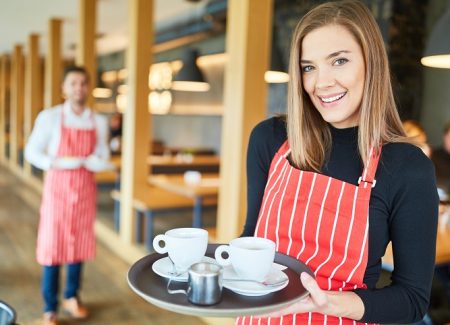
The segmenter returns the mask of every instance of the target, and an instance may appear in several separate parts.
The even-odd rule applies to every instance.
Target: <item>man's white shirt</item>
[[[108,144],[108,122],[106,117],[98,114],[94,114],[95,125],[93,125],[93,119],[91,118],[92,110],[87,107],[82,114],[78,115],[73,112],[68,101],[60,105],[46,109],[40,112],[36,119],[34,127],[25,147],[25,159],[38,168],[44,170],[48,170],[56,156],[60,141],[61,133],[61,110],[64,110],[64,126],[69,128],[90,129],[96,128],[96,146],[93,154],[103,160],[108,161],[110,156]]]

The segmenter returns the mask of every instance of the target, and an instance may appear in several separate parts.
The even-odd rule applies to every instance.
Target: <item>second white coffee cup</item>
[[[208,233],[206,230],[197,228],[176,228],[168,231],[164,234],[157,235],[153,241],[153,246],[156,252],[162,254],[167,253],[175,265],[178,271],[185,271],[194,263],[200,262],[206,251],[208,243]],[[160,246],[163,241],[164,247]]]
[[[243,237],[234,239],[227,245],[222,245],[217,248],[215,252],[215,258],[218,263],[223,266],[227,266],[231,264],[240,278],[262,281],[269,272],[273,263],[275,254],[275,243],[268,239],[256,237]],[[225,251],[228,255],[226,259],[222,255]]]

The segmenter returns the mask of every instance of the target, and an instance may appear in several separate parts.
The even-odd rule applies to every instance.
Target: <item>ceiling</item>
[[[23,44],[25,53],[29,34],[34,33],[41,35],[40,42],[40,51],[43,55],[47,49],[48,22],[50,18],[59,18],[63,20],[62,29],[63,56],[72,58],[75,54],[74,45],[77,38],[78,6],[79,0],[0,0],[0,29],[2,33],[0,40],[0,54],[11,53],[15,44]],[[100,55],[124,49],[128,41],[128,0],[98,0],[97,11],[97,50]],[[154,13],[156,28],[162,28],[190,15],[197,15],[205,4],[206,0],[196,2],[196,3],[184,0],[154,0]]]

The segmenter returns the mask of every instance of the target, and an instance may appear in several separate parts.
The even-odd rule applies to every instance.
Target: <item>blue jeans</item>
[[[42,289],[42,293],[44,300],[44,312],[56,312],[58,305],[59,279],[59,272],[60,268],[59,264],[54,266],[43,266]],[[76,297],[81,284],[81,275],[82,263],[76,263],[72,264],[67,264],[67,271],[66,284],[64,292],[64,298],[66,299]]]

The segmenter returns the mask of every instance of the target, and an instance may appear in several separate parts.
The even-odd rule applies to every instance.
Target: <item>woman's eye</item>
[[[307,66],[303,66],[302,69],[303,72],[309,72],[313,70],[313,67],[309,65]]]
[[[337,65],[342,65],[348,62],[348,60],[344,58],[340,58],[336,60],[335,63]]]

